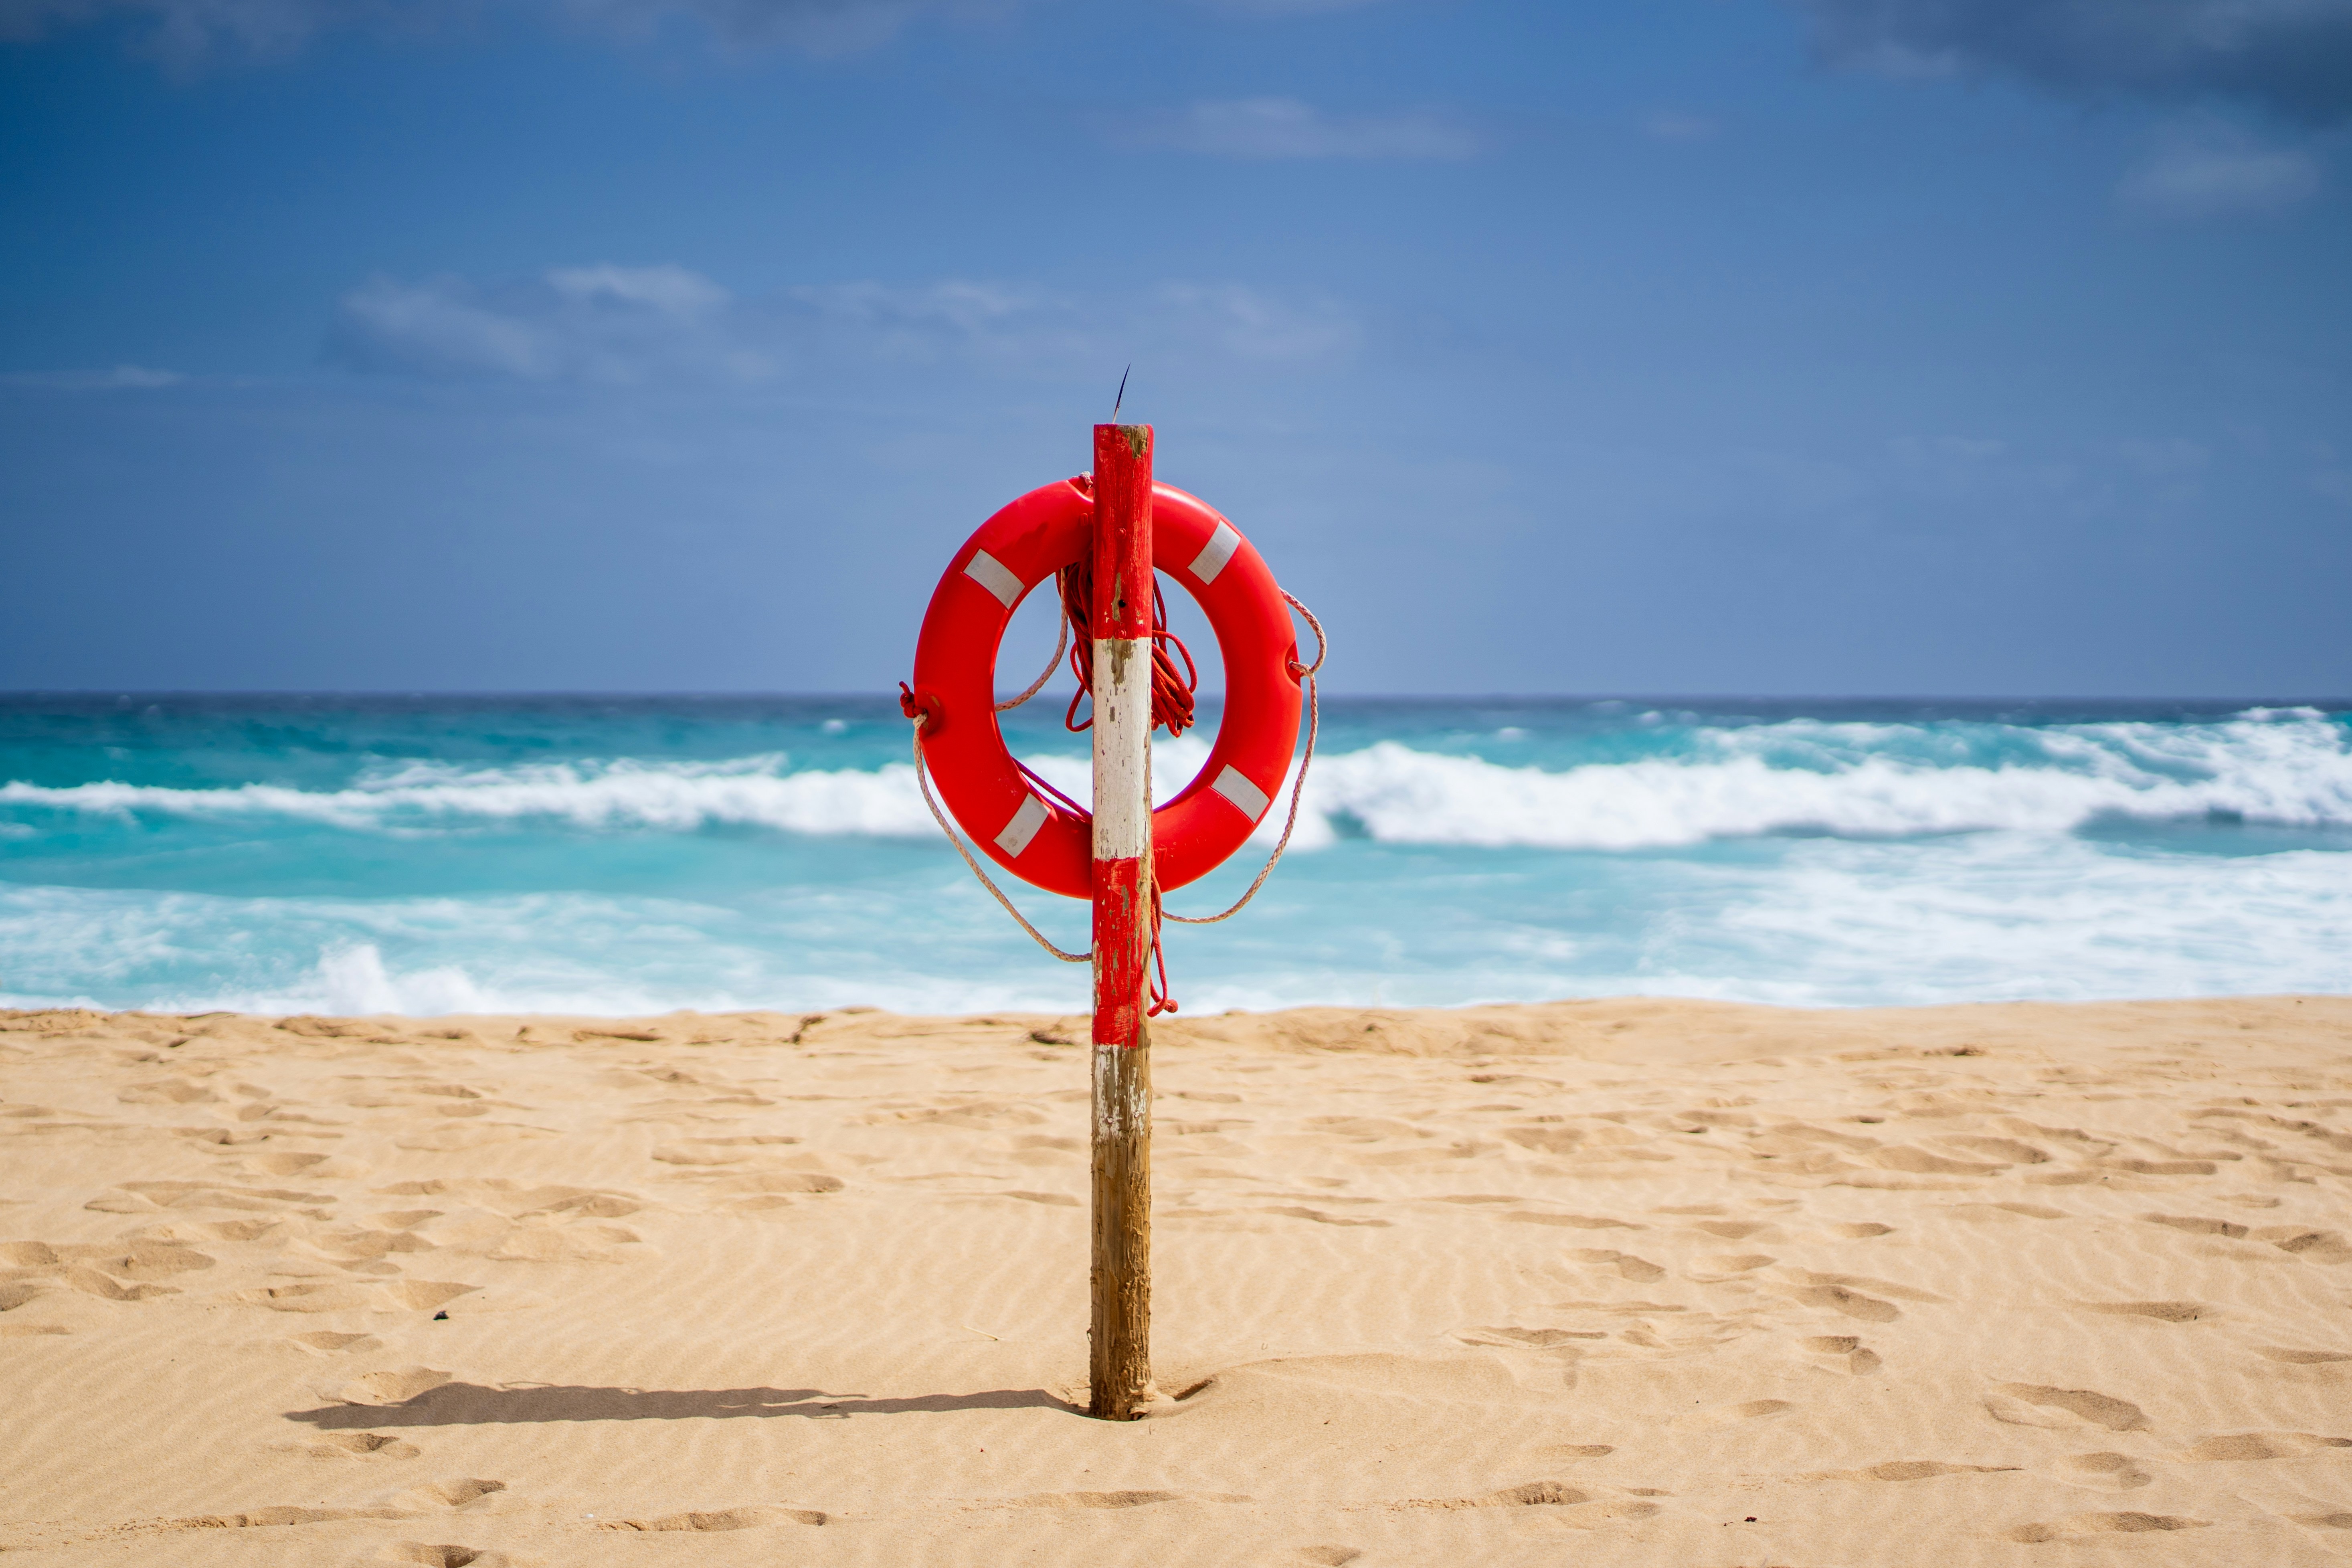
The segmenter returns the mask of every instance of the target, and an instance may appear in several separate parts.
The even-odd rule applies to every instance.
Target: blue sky
[[[1200,0],[1144,9],[1013,0],[0,0],[0,542],[9,564],[0,686],[19,689],[844,690],[890,689],[947,552],[998,503],[1087,463],[1087,431],[1131,361],[1128,413],[1158,425],[1160,475],[1225,509],[1335,628],[1339,691],[2301,696],[2352,693],[2351,0],[1665,0],[1540,6],[1459,0]]]

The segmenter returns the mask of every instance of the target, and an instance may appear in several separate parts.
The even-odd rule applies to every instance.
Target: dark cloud
[[[1818,50],[1834,63],[1901,74],[1980,74],[2011,76],[2055,92],[2086,97],[2124,94],[2172,98],[2226,97],[2254,102],[2290,119],[2320,124],[2352,117],[2352,0],[1792,0],[1811,19]]]

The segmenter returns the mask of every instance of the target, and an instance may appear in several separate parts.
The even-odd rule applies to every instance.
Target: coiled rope
[[[1328,656],[1328,637],[1318,616],[1296,597],[1284,591],[1283,599],[1309,623],[1318,641],[1317,657],[1311,665],[1289,659],[1286,671],[1306,687],[1309,721],[1306,748],[1294,778],[1284,828],[1268,858],[1248,888],[1231,906],[1217,914],[1189,917],[1165,910],[1156,874],[1152,892],[1152,984],[1147,1017],[1180,1009],[1169,994],[1160,928],[1163,920],[1190,924],[1212,924],[1232,918],[1255,899],[1280,861],[1293,836],[1319,731],[1319,696],[1317,677]],[[1080,684],[1065,716],[1066,729],[1081,733],[1092,725],[1075,721],[1078,701],[1091,692],[1092,639],[1087,635],[1091,597],[1091,567],[1085,560],[1059,573],[1063,612],[1053,655],[1037,679],[1018,696],[992,706],[998,713],[1025,704],[1042,690],[1070,645],[1072,672]],[[1153,724],[1177,736],[1194,723],[1197,668],[1183,643],[1166,628],[1164,597],[1155,581],[1152,641],[1154,645]],[[902,684],[901,707],[912,723],[912,755],[920,790],[931,815],[977,879],[1039,946],[1064,963],[1089,963],[1094,953],[1065,952],[1039,931],[982,868],[934,797],[920,740],[929,716]],[[1023,774],[1079,819],[1091,822],[1091,813],[1014,758]],[[1184,672],[1180,677],[1166,649],[1170,645],[1183,658]]]

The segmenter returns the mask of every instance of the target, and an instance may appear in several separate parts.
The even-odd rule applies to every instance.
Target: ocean
[[[1411,1005],[1647,994],[1821,1006],[2352,990],[2352,708],[2187,703],[1331,699],[1293,848],[1253,906],[1223,925],[1169,931],[1172,992],[1187,1013],[1296,1005]],[[867,1005],[919,1013],[1084,1010],[1087,972],[1041,953],[972,880],[920,802],[896,702],[876,698],[16,696],[0,700],[0,1005],[339,1013],[534,1011],[614,1014]],[[1057,784],[1084,799],[1087,746],[1044,700],[1004,716],[1013,746]],[[1247,885],[1281,810],[1227,868],[1169,899],[1181,913],[1219,909]],[[1009,883],[1041,928],[1067,948],[1086,944],[1083,906]],[[1197,770],[1207,746],[1192,735],[1157,747],[1162,793]]]

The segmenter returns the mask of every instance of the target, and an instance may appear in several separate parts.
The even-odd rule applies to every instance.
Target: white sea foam
[[[2306,827],[2352,826],[2352,752],[2343,731],[2312,710],[2257,710],[2210,726],[2102,723],[2010,732],[2007,742],[2022,755],[1993,765],[1954,760],[1965,741],[1914,725],[1835,724],[1812,721],[1700,731],[1695,756],[1547,770],[1418,751],[1391,740],[1318,762],[1308,782],[1298,844],[1310,848],[1328,840],[1334,817],[1352,818],[1375,840],[1401,843],[1618,850],[1678,847],[1715,839],[1797,831],[1877,838],[1985,830],[2069,831],[2104,817],[2159,821],[2231,814],[2248,821]]]
[[[1989,829],[2068,830],[2106,816],[2159,821],[2233,813],[2248,820],[2304,826],[2352,825],[2352,755],[2298,756],[2273,766],[2242,766],[2202,779],[2179,779],[2114,766],[2095,773],[2025,765],[1934,767],[1873,758],[1833,770],[1775,767],[1754,756],[1706,763],[1648,761],[1550,772],[1422,752],[1383,741],[1319,766],[1307,785],[1307,806],[1327,822],[1340,813],[1358,820],[1372,838],[1391,842],[1634,850],[1788,831],[1885,837]]]
[[[1549,873],[1396,881],[1278,879],[1252,920],[1178,936],[1171,963],[1186,1012],[1298,1005],[1428,1005],[1641,994],[1820,1005],[2343,991],[2352,918],[2343,853],[2315,849],[2239,856],[2172,853],[2036,833],[1980,833],[1920,840],[1798,839],[1767,855],[1615,863],[1620,881],[1561,892]],[[1083,1005],[1085,973],[1040,955],[950,858],[932,874],[764,891],[735,902],[578,892],[393,898],[252,897],[0,884],[1,1005],[94,1005],[193,1011],[374,1013],[543,1012],[608,1015],[873,1003],[908,1012],[1069,1011]],[[1065,943],[1083,942],[1082,908],[1042,900],[1032,909]]]
[[[1296,847],[1328,846],[1344,822],[1383,842],[1626,851],[1793,831],[1880,838],[1982,830],[2067,831],[2105,817],[2163,821],[2229,814],[2248,821],[2305,827],[2352,826],[2352,753],[2342,729],[2306,710],[2284,710],[2199,726],[2112,723],[2011,731],[2011,761],[1952,761],[1960,742],[1917,727],[1800,722],[1701,731],[1692,754],[1553,770],[1421,751],[1391,740],[1318,760],[1306,793]],[[787,757],[761,756],[719,763],[607,762],[469,770],[418,764],[330,792],[256,784],[212,791],[100,783],[65,787],[0,784],[0,805],[204,817],[278,816],[362,830],[395,831],[538,820],[593,830],[686,831],[709,825],[746,825],[800,834],[920,837],[935,832],[909,764],[892,763],[873,770],[792,771]],[[1157,791],[1164,799],[1206,759],[1207,744],[1192,736],[1156,747]],[[1083,802],[1090,773],[1085,757],[1043,756],[1031,764],[1054,785]],[[1286,805],[1280,797],[1258,831],[1262,844],[1280,829]]]
[[[583,828],[684,830],[717,824],[748,825],[810,834],[910,835],[936,831],[921,801],[911,764],[892,763],[874,771],[789,771],[786,758],[767,755],[717,763],[614,762],[464,771],[441,764],[418,765],[335,791],[309,791],[260,784],[206,790],[101,783],[50,788],[15,781],[0,786],[0,805],[14,804],[90,812],[225,817],[278,816],[362,830],[421,826],[436,823],[551,821]]]

